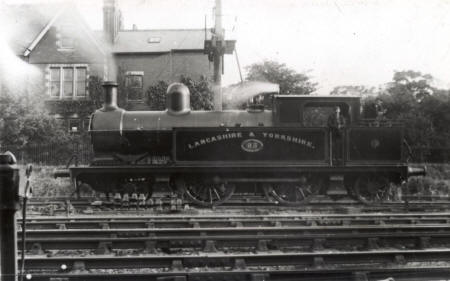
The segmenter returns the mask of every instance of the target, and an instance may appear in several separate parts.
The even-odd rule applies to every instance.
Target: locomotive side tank
[[[383,201],[392,188],[392,183],[399,184],[406,180],[413,170],[408,168],[403,149],[403,127],[395,124],[374,127],[360,118],[360,97],[274,95],[272,110],[258,109],[221,111],[194,111],[190,109],[188,87],[179,83],[173,83],[167,90],[165,111],[125,111],[117,106],[117,83],[105,83],[105,105],[91,116],[90,130],[94,153],[94,158],[91,167],[72,167],[69,171],[75,184],[86,183],[102,193],[119,192],[123,194],[144,193],[149,198],[154,188],[162,185],[200,205],[210,206],[224,203],[234,192],[255,193],[264,192],[268,199],[286,205],[301,205],[320,192],[333,196],[350,195],[365,203]],[[325,122],[329,108],[340,107],[347,121],[339,145]],[[424,174],[424,169],[414,170],[414,174]],[[164,161],[155,161],[155,156],[161,156]],[[338,149],[341,160],[335,161],[337,153]]]
[[[91,122],[91,134],[95,155],[102,155],[114,153],[125,154],[151,153],[153,155],[171,155],[172,131],[174,127],[192,128],[205,127],[233,127],[240,126],[244,127],[273,126],[271,111],[256,111],[252,112],[235,110],[225,111],[191,111],[188,101],[189,91],[187,87],[179,83],[175,83],[168,89],[166,101],[167,110],[163,111],[126,111],[115,106],[105,106],[94,113]],[[105,84],[106,95],[114,95],[116,84]]]

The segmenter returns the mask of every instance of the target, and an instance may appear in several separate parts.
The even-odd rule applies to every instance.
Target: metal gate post
[[[0,252],[0,280],[5,281],[17,281],[17,252],[16,219],[16,213],[19,208],[19,170],[16,159],[12,153],[7,152],[3,154],[0,154]]]

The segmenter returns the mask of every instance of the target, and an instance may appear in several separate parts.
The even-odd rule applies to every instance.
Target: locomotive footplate
[[[298,165],[283,163],[278,165],[264,164],[254,164],[248,163],[236,165],[232,163],[222,163],[218,164],[210,163],[194,163],[190,164],[184,163],[179,165],[172,165],[150,166],[141,165],[132,166],[128,165],[120,166],[100,166],[78,167],[71,167],[67,170],[58,170],[54,175],[64,177],[69,175],[73,178],[83,174],[137,174],[144,173],[155,174],[188,173],[228,173],[236,175],[250,172],[259,174],[266,173],[303,173],[307,172],[314,173],[322,173],[343,174],[348,175],[354,173],[387,172],[385,173],[394,172],[399,173],[405,177],[410,174],[419,175],[425,174],[425,168],[417,167],[413,167],[406,165],[353,165],[339,166],[319,165],[315,166],[309,165]]]
[[[94,190],[101,192],[108,192],[116,187],[116,192],[127,192],[127,190],[148,189],[147,193],[151,194],[153,190],[164,189],[164,188],[184,194],[197,204],[205,206],[217,205],[226,201],[235,192],[246,192],[250,190],[265,194],[272,201],[280,202],[280,204],[294,206],[303,204],[317,194],[324,194],[334,199],[338,199],[348,196],[352,197],[364,203],[377,203],[390,196],[393,191],[413,173],[423,172],[425,169],[409,167],[405,165],[360,165],[334,166],[316,165],[275,164],[235,163],[184,163],[167,165],[106,166],[73,167],[68,170],[75,185],[86,184],[92,186]],[[122,183],[122,188],[117,186],[118,181]]]

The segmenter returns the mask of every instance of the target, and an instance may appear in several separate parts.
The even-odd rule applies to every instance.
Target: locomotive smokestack
[[[117,88],[118,84],[116,82],[112,81],[105,81],[102,86],[103,86],[104,90],[104,102],[103,106],[102,111],[112,111],[118,109],[117,100]]]

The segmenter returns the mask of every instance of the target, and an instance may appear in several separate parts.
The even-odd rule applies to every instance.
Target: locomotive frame
[[[284,205],[297,206],[308,202],[315,194],[324,193],[333,197],[351,196],[364,203],[376,203],[384,200],[394,184],[399,185],[412,175],[420,175],[426,173],[424,168],[414,169],[408,166],[403,149],[403,127],[390,123],[386,126],[369,127],[360,120],[360,97],[274,95],[272,101],[273,111],[266,111],[260,107],[250,111],[190,112],[188,88],[178,85],[173,90],[169,87],[167,99],[167,111],[155,112],[128,112],[116,106],[116,89],[114,84],[106,83],[105,90],[107,104],[92,116],[90,129],[96,155],[90,167],[70,167],[70,176],[75,184],[86,183],[103,192],[144,193],[148,199],[156,185],[187,197],[198,205],[211,206],[223,203],[237,190],[241,192],[264,192],[268,199]],[[310,105],[320,107],[342,106],[349,123],[343,130],[342,153],[342,164],[333,160],[333,140],[329,127],[305,127],[303,114]],[[151,158],[155,153],[166,156],[170,160],[156,165]]]

